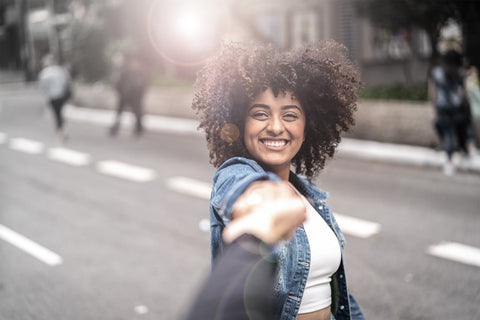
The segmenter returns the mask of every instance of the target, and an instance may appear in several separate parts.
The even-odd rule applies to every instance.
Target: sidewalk
[[[0,85],[3,86],[18,85],[22,85],[25,83],[24,80],[24,74],[21,72],[17,70],[2,70],[4,69],[0,70]]]
[[[397,164],[410,165],[421,167],[428,167],[442,169],[444,161],[444,153],[427,148],[421,147],[370,141],[347,138],[343,138],[338,150],[339,156],[353,157],[359,159]],[[197,130],[198,125],[198,121],[194,119],[150,114],[146,114],[144,118],[144,124],[147,131],[156,132],[189,135],[203,136],[203,133]],[[114,118],[113,110],[80,107],[70,104],[65,108],[65,114],[68,119],[80,122],[91,123],[107,127],[111,125]],[[480,173],[480,154],[472,158],[465,158],[457,155],[453,158],[458,171]],[[121,127],[128,130],[133,128],[134,120],[134,115],[127,111],[122,119]]]

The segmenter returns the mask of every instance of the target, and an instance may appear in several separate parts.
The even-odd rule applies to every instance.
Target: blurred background
[[[338,152],[315,182],[331,194],[329,201],[347,237],[347,273],[352,291],[361,304],[367,319],[480,319],[480,162],[477,154],[454,154],[457,171],[452,177],[441,173],[445,158],[433,125],[434,109],[428,97],[428,78],[440,55],[451,49],[462,54],[464,68],[480,67],[480,1],[437,0],[240,0],[0,0],[0,319],[181,319],[209,267],[208,201],[214,169],[208,162],[208,151],[191,106],[196,73],[225,40],[265,42],[286,51],[312,41],[333,39],[345,45],[350,57],[360,71],[363,83],[354,130],[346,134]],[[117,86],[121,61],[133,55],[143,66],[146,85],[143,98],[144,134],[134,133],[134,114],[127,108],[115,137],[111,130],[119,97]],[[48,53],[69,71],[72,79],[72,97],[64,108],[68,137],[58,137],[52,128],[54,122],[46,99],[37,86],[43,59]],[[479,140],[479,113],[471,100],[473,131],[477,147]]]

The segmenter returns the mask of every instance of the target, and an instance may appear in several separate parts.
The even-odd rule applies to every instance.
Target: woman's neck
[[[287,182],[289,181],[290,169],[290,165],[286,166],[279,167],[271,166],[266,166],[262,165],[263,168],[267,171],[269,171],[275,174],[283,181]]]

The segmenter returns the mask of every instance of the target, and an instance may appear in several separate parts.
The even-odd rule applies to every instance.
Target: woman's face
[[[292,92],[288,91],[284,94],[281,91],[276,98],[269,87],[267,90],[259,94],[250,104],[247,108],[246,113],[244,133],[244,142],[247,149],[251,156],[265,169],[275,173],[282,178],[288,178],[291,161],[300,149],[304,139],[305,125],[306,121],[304,111],[299,102],[292,96]]]

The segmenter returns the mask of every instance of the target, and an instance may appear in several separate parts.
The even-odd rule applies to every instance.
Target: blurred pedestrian
[[[143,116],[143,97],[148,84],[148,80],[146,67],[138,56],[130,53],[123,58],[118,59],[117,64],[120,69],[115,71],[118,75],[115,83],[118,99],[115,119],[110,131],[110,136],[116,136],[120,127],[121,119],[122,114],[126,106],[130,107],[135,117],[135,121],[134,135],[139,136],[143,133],[144,129],[142,120]]]
[[[305,203],[307,219],[300,228],[296,229],[292,239],[278,244],[273,251],[273,256],[277,261],[273,294],[273,319],[330,319],[333,315],[337,320],[348,319],[359,320],[364,318],[356,301],[347,288],[343,258],[345,241],[332,213],[326,204],[327,194],[319,189],[311,179],[323,169],[327,158],[332,157],[344,131],[348,130],[352,124],[360,82],[357,71],[348,60],[345,47],[330,41],[307,45],[290,52],[281,52],[271,46],[227,44],[200,72],[196,83],[199,89],[194,98],[192,106],[200,116],[200,128],[205,129],[211,162],[216,168],[210,201],[211,251],[214,268],[226,244],[224,230],[231,222],[282,204],[274,195],[279,192],[270,184],[283,183],[295,193],[289,197],[296,195]]]
[[[434,125],[446,155],[446,160],[444,166],[444,173],[451,176],[455,171],[455,166],[453,160],[453,156],[456,146],[467,155],[471,149],[473,141],[470,107],[465,88],[465,74],[462,67],[463,63],[463,58],[461,54],[454,50],[449,50],[442,56],[440,64],[432,69],[432,73],[429,82],[429,93],[435,109],[435,116]]]
[[[67,134],[65,128],[65,123],[62,111],[65,103],[71,96],[71,91],[70,74],[66,68],[57,64],[53,55],[47,53],[42,60],[43,68],[39,74],[39,85],[49,100],[49,104],[53,112],[55,120],[56,131],[59,138],[64,142],[67,138]]]
[[[472,124],[474,140],[478,143],[480,142],[480,88],[479,84],[478,71],[475,66],[471,66],[467,71],[466,85],[467,89],[468,100],[469,100],[472,118]],[[471,151],[475,154],[477,153],[476,146],[472,146],[473,150]]]

